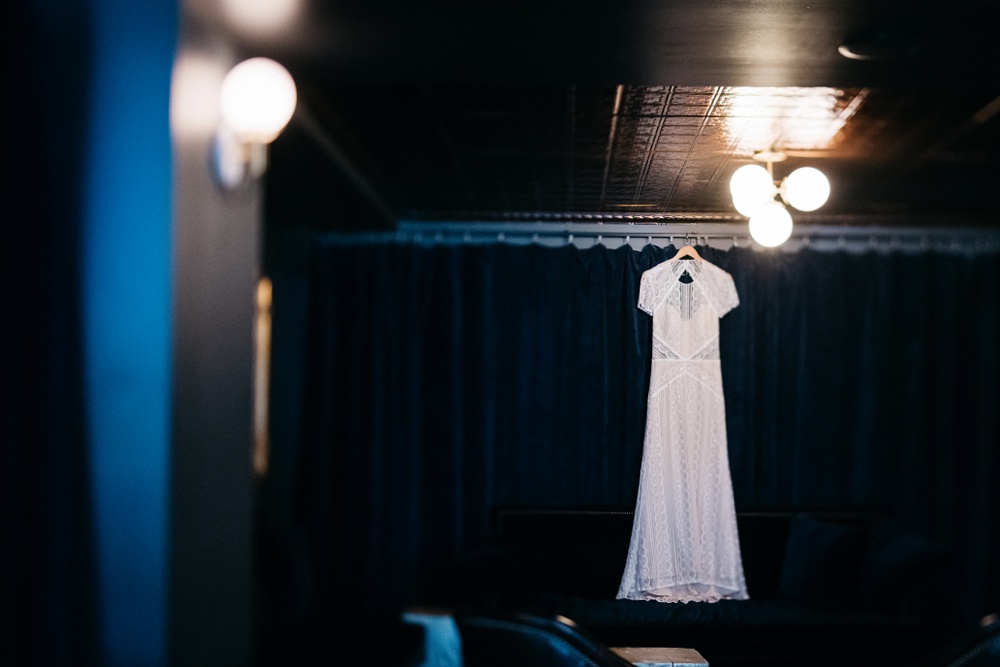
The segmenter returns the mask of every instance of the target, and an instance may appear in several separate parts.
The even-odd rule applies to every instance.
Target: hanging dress
[[[719,352],[719,319],[740,303],[731,274],[702,259],[674,259],[659,264],[642,273],[638,306],[652,317],[653,328],[651,370],[647,402],[647,419],[639,485],[628,555],[617,598],[667,602],[716,601],[723,599],[748,599],[740,551],[728,456],[725,413]]]

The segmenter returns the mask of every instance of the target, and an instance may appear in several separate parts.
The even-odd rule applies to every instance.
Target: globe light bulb
[[[257,57],[241,62],[231,69],[223,80],[220,90],[220,110],[223,122],[240,140],[250,143],[267,144],[274,140],[290,120],[297,102],[297,93],[295,83],[289,72],[280,64],[268,58]]]
[[[779,202],[773,201],[760,207],[749,220],[749,230],[751,235],[761,246],[774,247],[782,244],[790,237],[793,225],[792,219],[785,206]]]
[[[822,206],[828,199],[830,192],[830,185],[828,180],[822,172],[812,167],[803,167],[793,171],[781,184],[780,193],[783,200],[795,208],[802,211],[813,211]]]
[[[730,180],[730,190],[735,208],[743,215],[752,216],[759,207],[773,200],[775,192],[775,188],[771,174],[762,166],[755,164],[749,164],[741,167],[735,171]]]

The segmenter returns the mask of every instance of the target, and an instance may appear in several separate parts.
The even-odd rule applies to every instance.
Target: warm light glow
[[[749,230],[752,237],[761,245],[768,247],[774,247],[782,244],[790,237],[793,225],[791,217],[784,205],[776,201],[761,206],[749,220]]]
[[[830,192],[830,184],[825,175],[817,169],[810,167],[804,167],[795,170],[784,180],[780,188],[782,199],[795,208],[802,211],[813,211],[822,206],[828,199]]]
[[[171,129],[176,137],[187,140],[202,141],[212,136],[217,129],[219,117],[218,100],[218,92],[226,70],[214,59],[208,55],[195,52],[184,52],[174,64],[171,84],[170,115]]]
[[[269,457],[269,430],[268,426],[269,404],[271,341],[272,321],[272,283],[269,277],[265,276],[258,280],[257,291],[256,324],[254,337],[256,350],[254,368],[254,433],[253,466],[257,477],[263,477],[267,474]]]
[[[243,141],[253,143],[271,143],[290,121],[297,102],[297,92],[293,78],[283,66],[269,58],[252,58],[238,64],[225,76],[220,91],[220,108],[223,120],[227,127]]]
[[[244,31],[260,34],[276,33],[288,27],[300,12],[301,0],[222,0],[222,6],[226,16],[230,23]]]
[[[742,215],[751,216],[761,206],[774,199],[775,189],[771,174],[762,166],[755,164],[749,164],[741,167],[735,171],[730,181],[730,189],[735,207]]]
[[[834,88],[774,87],[736,87],[724,89],[721,106],[729,112],[724,116],[727,135],[735,153],[749,154],[778,142],[786,149],[812,150],[829,148],[845,123],[853,116],[865,98],[867,91],[855,93]]]

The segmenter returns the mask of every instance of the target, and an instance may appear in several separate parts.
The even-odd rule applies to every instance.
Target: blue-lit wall
[[[171,150],[169,116],[170,85],[178,22],[178,7],[168,0],[98,0],[87,4],[91,39],[91,63],[87,91],[82,184],[81,289],[85,392],[96,564],[98,624],[103,665],[157,665],[166,664],[171,363]]]

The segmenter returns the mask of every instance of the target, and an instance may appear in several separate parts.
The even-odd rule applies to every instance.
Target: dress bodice
[[[738,298],[731,275],[705,260],[676,259],[664,262],[646,271],[641,280],[638,306],[653,317],[653,344],[652,359],[657,360],[719,360],[719,318],[738,304]]]

